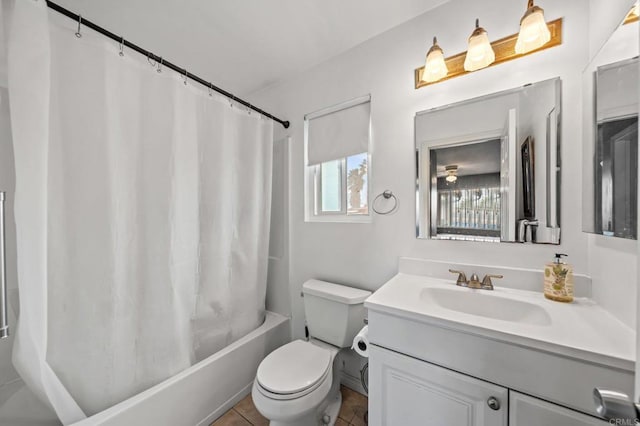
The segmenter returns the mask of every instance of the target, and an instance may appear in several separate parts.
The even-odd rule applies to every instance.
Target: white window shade
[[[330,109],[307,115],[307,165],[311,166],[325,162],[345,158],[359,153],[368,152],[370,133],[370,98],[367,96]]]

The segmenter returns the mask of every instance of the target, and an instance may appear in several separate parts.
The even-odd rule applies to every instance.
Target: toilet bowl
[[[260,365],[252,389],[252,396],[255,406],[262,415],[269,419],[272,426],[296,426],[333,425],[337,418],[341,402],[341,395],[339,389],[339,349],[325,343],[313,339],[308,342],[301,340],[297,340],[281,347],[266,357]]]
[[[340,382],[340,372],[341,368],[340,351],[350,347],[352,340],[362,326],[365,312],[363,304],[370,292],[340,285],[316,280],[310,280],[303,284],[304,303],[307,325],[310,337],[309,341],[297,340],[280,347],[267,356],[260,364],[252,388],[252,397],[257,410],[270,421],[270,426],[297,426],[334,425],[337,419],[341,403]]]

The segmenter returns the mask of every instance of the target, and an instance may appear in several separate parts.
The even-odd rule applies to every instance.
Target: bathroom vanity
[[[593,387],[603,387],[633,394],[635,349],[635,333],[587,297],[578,297],[574,303],[566,304],[548,300],[539,292],[496,285],[494,290],[476,290],[456,286],[456,280],[416,274],[415,268],[407,268],[408,261],[401,260],[399,273],[370,297],[365,304],[369,311],[370,369],[369,425],[500,425],[523,426],[557,425],[568,426],[610,424],[598,417],[592,395]],[[518,281],[517,271],[495,271],[505,273],[505,284]],[[535,273],[525,270],[524,275]]]

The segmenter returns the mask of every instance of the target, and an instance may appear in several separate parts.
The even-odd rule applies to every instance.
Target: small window
[[[369,197],[370,155],[369,150],[370,128],[370,97],[366,96],[305,116],[305,122],[306,212],[305,217],[307,221],[341,221],[360,222],[369,220]]]
[[[361,153],[346,158],[322,163],[317,166],[312,166],[314,182],[315,215],[369,215],[368,198],[368,153]]]

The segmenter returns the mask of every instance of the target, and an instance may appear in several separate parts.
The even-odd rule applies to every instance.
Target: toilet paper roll
[[[369,356],[369,350],[368,329],[368,325],[363,327],[360,331],[355,337],[353,341],[352,349],[356,351],[360,356],[368,358]]]

